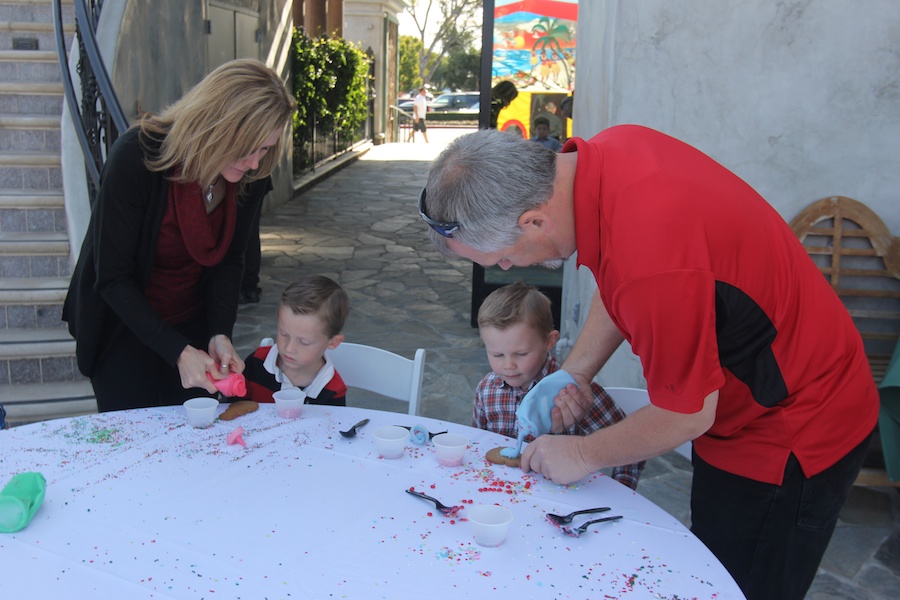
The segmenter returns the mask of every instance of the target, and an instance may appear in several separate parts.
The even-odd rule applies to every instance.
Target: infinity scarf
[[[230,246],[235,231],[236,217],[235,186],[226,180],[226,194],[220,205],[225,211],[224,221],[218,232],[214,230],[206,209],[203,188],[194,183],[181,184],[174,181],[169,181],[169,200],[174,205],[176,219],[186,248],[191,257],[204,267],[215,266],[221,262]]]

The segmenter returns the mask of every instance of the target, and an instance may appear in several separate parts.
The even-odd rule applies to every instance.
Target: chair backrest
[[[623,387],[608,387],[604,386],[604,390],[613,398],[618,406],[628,415],[645,406],[650,404],[649,394],[646,389]],[[692,457],[692,447],[689,441],[675,448],[674,451],[691,461]]]
[[[882,220],[870,208],[855,200],[840,195],[819,200],[801,211],[790,223],[792,229],[847,308],[863,339],[875,380],[881,381],[900,334],[900,238],[892,236]]]
[[[408,414],[416,416],[423,382],[425,350],[420,348],[415,352],[415,358],[411,360],[399,355],[377,347],[345,342],[334,349],[326,351],[336,369],[348,387],[355,387],[409,403]]]

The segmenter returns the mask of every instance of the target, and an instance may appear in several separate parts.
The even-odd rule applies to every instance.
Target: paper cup
[[[210,426],[215,421],[217,409],[219,403],[217,399],[206,397],[198,397],[187,400],[183,403],[189,423],[196,428],[205,428]]]
[[[462,435],[449,433],[435,435],[431,442],[434,444],[437,459],[440,465],[450,467],[461,465],[469,442],[468,438]]]
[[[509,509],[496,505],[476,505],[466,510],[466,517],[471,524],[473,530],[476,543],[482,546],[495,547],[503,543],[507,536],[513,517]]]
[[[378,455],[386,459],[393,459],[400,458],[404,454],[407,440],[409,435],[409,431],[402,427],[390,425],[380,427],[373,432],[374,441]]]
[[[306,399],[306,394],[298,388],[291,388],[293,389],[280,390],[273,393],[273,398],[276,405],[276,414],[280,417],[288,419],[298,418],[301,413],[301,408],[304,404]]]

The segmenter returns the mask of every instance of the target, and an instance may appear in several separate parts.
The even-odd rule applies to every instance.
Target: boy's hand
[[[245,367],[245,363],[238,355],[235,350],[230,339],[226,335],[219,334],[210,339],[209,346],[209,354],[216,362],[216,366],[208,371],[217,379],[221,379],[228,376],[231,373],[242,373]]]
[[[580,390],[585,389],[591,390],[590,383],[573,374],[573,378],[578,381],[579,386],[570,384],[563,388],[554,399],[554,407],[551,412],[551,433],[563,433],[582,419],[590,409],[593,402],[593,395],[586,395]]]

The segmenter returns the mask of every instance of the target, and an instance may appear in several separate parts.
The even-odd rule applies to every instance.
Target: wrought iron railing
[[[74,0],[78,54],[77,72],[80,78],[81,100],[77,97],[71,74],[63,29],[61,0],[52,0],[54,25],[58,56],[66,100],[75,128],[77,138],[85,159],[90,200],[93,206],[99,186],[100,176],[107,151],[121,132],[128,128],[128,123],[113,87],[97,44],[96,30],[104,0]]]
[[[317,120],[312,122],[302,136],[294,135],[293,161],[293,174],[296,179],[310,172],[315,172],[320,165],[359,146],[374,139],[375,93],[372,83],[375,78],[375,59],[371,49],[367,52],[369,64],[369,72],[366,92],[367,96],[367,115],[364,121],[351,131],[336,129],[332,126],[324,125]]]

